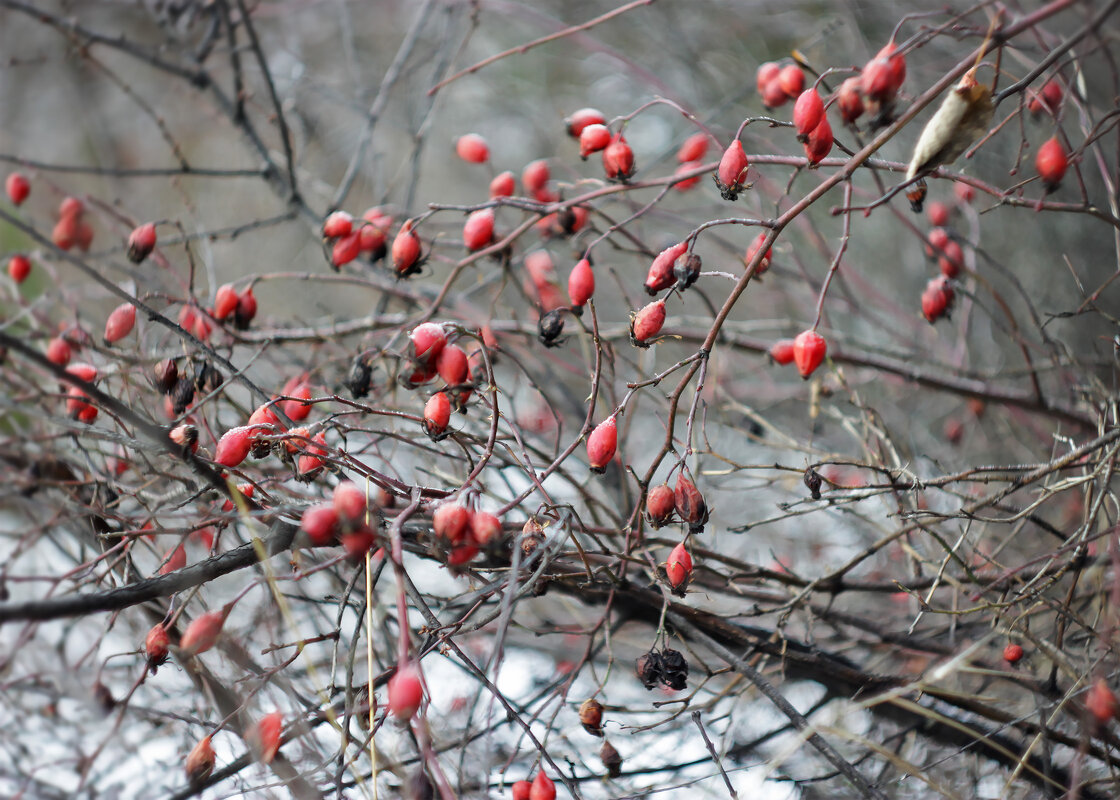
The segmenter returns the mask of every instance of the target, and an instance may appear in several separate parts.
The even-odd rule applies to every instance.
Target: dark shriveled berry
[[[604,740],[599,752],[600,759],[607,770],[608,776],[612,778],[617,778],[621,776],[621,769],[622,759],[616,748],[609,741]]]
[[[667,648],[661,653],[663,674],[661,681],[672,690],[679,691],[686,688],[689,669],[688,663],[681,652]]]
[[[355,399],[367,396],[371,387],[372,367],[363,355],[358,355],[351,364],[350,369],[343,384]]]
[[[636,659],[636,671],[639,678],[647,690],[652,690],[657,683],[663,680],[663,667],[661,654],[654,649]]]
[[[673,265],[673,273],[677,281],[676,285],[677,289],[682,291],[689,288],[698,279],[702,266],[702,262],[699,256],[694,253],[688,253],[677,258]]]
[[[821,499],[821,494],[822,478],[812,467],[806,469],[803,478],[803,482],[810,491],[811,496],[813,500],[817,500]]]
[[[538,337],[541,343],[547,347],[555,347],[561,345],[559,338],[563,331],[565,309],[555,309],[542,316],[538,323]]]

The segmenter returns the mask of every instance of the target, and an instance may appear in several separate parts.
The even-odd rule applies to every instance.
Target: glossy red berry
[[[759,233],[748,247],[744,259],[744,264],[749,265],[756,257],[759,251],[764,244],[768,235],[765,231]],[[772,255],[772,247],[768,247],[755,270],[755,275],[760,275],[766,271],[770,266]]]
[[[648,347],[652,340],[660,331],[666,319],[666,309],[664,299],[659,299],[647,305],[631,318],[630,333],[632,343],[641,347]]]
[[[644,286],[648,294],[655,295],[659,292],[672,286],[676,280],[672,269],[677,258],[684,254],[688,247],[688,242],[684,241],[665,249],[655,257],[648,270]]]
[[[134,229],[130,234],[127,245],[127,258],[134,263],[142,263],[153,250],[157,240],[155,223],[145,223]]]
[[[281,406],[283,411],[288,418],[297,422],[303,421],[309,416],[312,406],[308,401],[312,398],[311,385],[302,377],[288,382],[281,393],[295,399],[281,401]]]
[[[776,78],[765,85],[761,92],[761,98],[765,107],[769,109],[773,109],[781,106],[788,102],[790,98],[782,87],[781,81]]]
[[[813,330],[805,330],[794,339],[794,360],[803,379],[807,379],[820,365],[826,356],[827,346],[825,339]]]
[[[556,796],[556,789],[553,781],[541,770],[533,780],[529,796],[529,800],[555,800]]]
[[[711,138],[706,133],[697,132],[688,137],[678,150],[677,155],[678,161],[682,163],[697,161],[703,159],[707,152]]]
[[[651,488],[647,494],[646,503],[646,518],[656,529],[669,522],[675,510],[674,490],[667,484],[661,484]]]
[[[864,114],[864,105],[861,95],[861,82],[859,77],[852,77],[845,80],[838,89],[837,104],[843,121],[850,126]]]
[[[820,122],[810,133],[804,145],[805,154],[811,166],[818,164],[830,153],[834,143],[833,131],[827,117],[822,117]]]
[[[433,438],[440,438],[446,433],[450,420],[451,408],[450,401],[446,393],[438,392],[429,398],[425,406],[423,423],[425,431]]]
[[[336,270],[342,266],[357,259],[361,252],[361,231],[355,231],[337,238],[332,246],[331,257],[331,266]]]
[[[788,98],[793,99],[799,97],[803,91],[804,87],[805,77],[803,70],[796,65],[791,64],[782,68],[778,76],[778,82],[782,90]]]
[[[238,297],[238,303],[235,313],[235,323],[238,329],[242,330],[247,329],[250,324],[257,314],[258,306],[252,287],[248,286]]]
[[[780,75],[781,69],[780,65],[774,62],[765,62],[759,66],[756,72],[756,89],[761,96],[765,91],[767,86],[776,81]]]
[[[474,511],[470,518],[469,531],[472,542],[479,547],[485,547],[500,540],[503,532],[501,520],[494,514],[483,511]]]
[[[30,274],[32,265],[30,261],[26,256],[17,254],[10,258],[7,267],[9,276],[17,284],[22,283]]]
[[[126,302],[118,306],[112,311],[107,319],[104,334],[105,341],[110,344],[120,340],[129,334],[135,325],[136,317],[136,307],[130,303]]]
[[[505,197],[509,197],[514,195],[516,188],[516,181],[513,173],[507,170],[499,174],[492,179],[489,186],[489,194],[490,198]]]
[[[769,357],[776,363],[780,365],[786,365],[794,361],[794,339],[783,339],[774,343],[768,352]]]
[[[399,276],[408,276],[417,270],[421,255],[421,243],[419,237],[412,229],[412,220],[408,220],[402,226],[392,244],[391,253],[394,268]]]
[[[213,310],[213,316],[219,320],[224,320],[236,312],[239,300],[239,296],[232,284],[227,283],[219,287],[215,294]]]
[[[1010,643],[1004,648],[1003,655],[1003,659],[1009,663],[1014,664],[1018,662],[1023,658],[1024,650],[1022,646],[1014,643]]]
[[[943,275],[930,280],[921,296],[921,306],[923,315],[928,322],[933,323],[945,315],[951,308],[955,295],[948,278]]]
[[[253,429],[248,426],[242,426],[233,428],[225,432],[220,439],[215,450],[214,461],[224,467],[231,468],[238,466],[247,458],[252,445],[251,436]]]
[[[72,350],[70,345],[63,337],[54,337],[49,341],[46,353],[47,359],[58,366],[66,366],[69,362],[72,356]]]
[[[583,108],[578,110],[565,119],[564,122],[568,135],[577,139],[581,136],[582,132],[588,125],[597,124],[606,124],[606,119],[602,112],[593,108]]]
[[[149,631],[145,640],[145,654],[149,668],[154,674],[157,667],[166,662],[169,652],[170,638],[166,629],[162,623],[154,625]]]
[[[601,151],[611,143],[612,135],[610,131],[604,124],[592,124],[585,127],[579,137],[580,149],[580,155],[583,160],[593,153]]]
[[[469,360],[464,350],[456,344],[449,344],[444,346],[435,361],[437,372],[441,379],[450,387],[460,386],[467,383],[469,375]]]
[[[406,664],[400,666],[396,672],[389,680],[387,690],[389,712],[399,720],[406,721],[411,719],[418,711],[423,701],[423,689],[419,671],[415,664]]]
[[[743,188],[747,173],[748,161],[740,140],[735,139],[723,153],[717,172],[717,184],[724,199],[734,201]]]
[[[594,272],[588,259],[584,258],[576,263],[569,276],[568,283],[568,292],[571,305],[575,307],[580,307],[586,304],[593,294],[595,289],[595,281]]]
[[[612,415],[593,429],[587,440],[587,452],[590,469],[594,472],[603,473],[615,454],[617,446],[617,431],[616,418]]]
[[[488,144],[482,136],[476,133],[469,133],[458,138],[455,145],[456,153],[461,160],[471,163],[484,163],[489,159],[490,151]]]
[[[339,517],[337,509],[331,504],[321,503],[308,507],[301,516],[300,526],[307,534],[312,543],[319,546],[330,544],[335,538],[339,531]]]
[[[672,550],[666,565],[666,574],[672,589],[679,590],[686,586],[691,578],[693,567],[692,559],[683,542]]]
[[[428,322],[418,326],[410,332],[410,354],[413,360],[422,365],[436,365],[436,360],[446,345],[447,337],[442,325],[436,323]]]
[[[1120,702],[1110,688],[1104,678],[1099,678],[1090,688],[1086,694],[1086,706],[1089,712],[1098,723],[1103,725],[1120,715]]]
[[[225,619],[225,614],[221,609],[200,615],[190,622],[183,634],[180,641],[179,647],[184,656],[189,657],[197,655],[210,649],[215,645],[221,633]]]
[[[384,212],[378,207],[374,207],[365,211],[362,218],[363,222],[358,226],[360,251],[370,254],[371,259],[376,260],[382,258],[385,254],[387,236],[392,224],[392,217]]]
[[[332,213],[325,219],[322,229],[322,233],[325,238],[335,238],[347,236],[353,231],[353,216],[344,211],[340,210]]]
[[[1061,83],[1055,77],[1046,82],[1038,94],[1032,94],[1028,104],[1028,109],[1032,115],[1036,115],[1044,110],[1052,115],[1056,114],[1061,105],[1064,93]]]
[[[360,522],[364,519],[367,509],[367,505],[365,493],[361,488],[351,481],[342,481],[334,489],[332,493],[332,506],[338,514],[340,518],[350,523]]]
[[[523,170],[521,178],[523,187],[529,194],[536,195],[546,189],[550,176],[550,169],[547,161],[542,159],[529,163]]]
[[[184,767],[188,780],[193,787],[205,782],[212,772],[215,765],[215,753],[212,746],[210,736],[206,736],[197,743],[187,756]]]
[[[278,753],[283,725],[283,715],[279,712],[273,712],[262,717],[246,736],[259,761],[264,764],[270,764]]]
[[[304,445],[306,452],[297,460],[297,471],[301,478],[308,480],[315,476],[324,467],[324,457],[327,453],[325,433],[321,432],[311,437],[310,444]]]
[[[13,172],[8,175],[5,183],[6,192],[12,204],[19,207],[29,195],[30,191],[30,184],[27,178],[22,174],[18,172]]]
[[[1057,137],[1052,137],[1039,148],[1036,154],[1035,163],[1036,170],[1043,181],[1045,188],[1048,193],[1058,188],[1068,167],[1068,158],[1062,145]]]
[[[620,134],[613,138],[609,145],[602,152],[602,157],[605,173],[609,179],[625,182],[632,176],[635,170],[634,157],[633,153],[625,138]]]
[[[469,251],[477,251],[487,246],[493,241],[494,229],[494,210],[488,208],[475,211],[469,215],[463,227],[463,242]]]
[[[186,566],[186,553],[183,544],[181,543],[165,555],[162,565],[159,570],[159,575],[165,575],[176,571]]]
[[[532,782],[527,780],[523,780],[515,782],[511,786],[511,800],[529,800],[532,787]]]
[[[433,530],[436,536],[453,545],[457,545],[463,543],[470,532],[472,513],[470,509],[457,502],[447,502],[435,509],[432,518]]]
[[[873,103],[880,106],[889,104],[893,101],[901,87],[906,75],[906,65],[904,56],[898,53],[893,40],[883,47],[872,60],[867,63],[861,73],[861,88],[864,95]]]
[[[801,93],[796,100],[793,110],[793,122],[797,131],[799,141],[804,142],[824,117],[824,107],[821,97],[815,88],[810,88]]]

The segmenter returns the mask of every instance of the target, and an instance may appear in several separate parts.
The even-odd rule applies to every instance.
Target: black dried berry
[[[557,309],[543,315],[540,319],[538,325],[538,339],[547,347],[554,347],[560,344],[558,340],[563,331],[564,325],[564,309]]]

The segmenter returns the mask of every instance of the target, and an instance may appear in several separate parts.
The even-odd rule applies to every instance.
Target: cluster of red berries
[[[338,270],[344,265],[353,261],[364,253],[374,262],[386,256],[387,236],[393,222],[393,217],[380,207],[374,207],[367,210],[360,220],[355,221],[351,215],[344,211],[336,211],[327,216],[322,227],[324,244],[330,248],[330,263],[333,269]]]
[[[772,361],[780,365],[795,363],[802,378],[806,379],[820,366],[827,354],[827,341],[814,330],[810,329],[802,332],[793,339],[782,339],[771,346],[768,354]]]
[[[484,550],[499,550],[506,544],[501,520],[492,513],[472,508],[463,502],[453,501],[438,506],[432,514],[432,525],[437,552],[444,554],[447,566],[456,567],[468,563]]]
[[[339,542],[352,560],[359,560],[374,547],[376,540],[376,529],[380,520],[380,511],[375,502],[371,502],[364,491],[351,481],[342,481],[334,489],[331,502],[318,503],[307,508],[301,516],[300,526],[314,545],[324,546]]]

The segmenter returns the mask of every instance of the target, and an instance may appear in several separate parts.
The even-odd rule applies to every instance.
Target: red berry
[[[163,624],[157,624],[149,630],[145,640],[145,654],[148,666],[154,674],[156,668],[164,663],[167,659],[169,652],[170,638]]]
[[[423,425],[428,435],[434,438],[442,436],[447,430],[450,420],[451,409],[449,397],[443,392],[438,392],[429,398],[425,406],[424,413]]]
[[[790,339],[783,339],[774,343],[768,352],[770,358],[776,363],[780,365],[786,365],[794,361],[794,340]]]
[[[535,195],[545,189],[550,178],[550,169],[546,160],[541,159],[532,162],[524,168],[521,178],[523,186],[528,193]]]
[[[650,523],[656,528],[663,526],[670,520],[675,509],[674,491],[668,484],[661,484],[650,488],[646,500],[646,516]]]
[[[182,543],[180,543],[165,556],[162,564],[159,570],[159,575],[165,575],[183,568],[186,564],[186,553]]]
[[[756,74],[756,87],[761,96],[770,84],[777,80],[781,70],[781,66],[774,62],[765,62],[758,67]]]
[[[792,99],[799,97],[804,88],[805,76],[801,68],[793,64],[791,64],[782,68],[778,76],[778,82],[781,88],[788,98]]]
[[[768,233],[764,231],[758,234],[748,247],[744,259],[745,265],[749,265],[754,259],[765,242]],[[768,247],[755,270],[755,275],[760,275],[766,271],[770,266],[772,255],[772,247]]]
[[[965,182],[954,182],[954,192],[959,201],[966,203],[971,203],[975,196],[975,191],[973,187]]]
[[[145,223],[134,229],[130,234],[127,245],[127,257],[134,263],[141,263],[153,250],[157,242],[155,223]]]
[[[706,133],[700,132],[693,134],[686,139],[677,152],[677,160],[682,163],[697,161],[701,160],[706,154],[709,146],[710,138]]]
[[[861,73],[861,88],[864,95],[875,104],[886,105],[894,100],[905,78],[906,72],[905,57],[896,53],[897,49],[893,41],[883,47],[872,60],[867,63]]]
[[[1028,104],[1028,109],[1032,114],[1036,115],[1045,109],[1049,114],[1056,114],[1062,102],[1064,91],[1060,82],[1054,77],[1046,82],[1039,93],[1032,96]]]
[[[938,227],[931,230],[928,236],[928,243],[926,247],[926,254],[931,257],[944,251],[950,240],[948,232],[944,228]]]
[[[1003,655],[1004,660],[1012,664],[1016,663],[1021,660],[1024,654],[1024,649],[1019,644],[1010,643],[1004,648]]]
[[[963,251],[960,245],[954,240],[948,240],[942,248],[942,253],[938,260],[939,268],[942,274],[949,278],[954,278],[958,275],[964,261]]]
[[[1057,137],[1052,137],[1039,148],[1035,160],[1036,170],[1043,181],[1045,188],[1048,193],[1058,188],[1068,167],[1068,158],[1062,145]]]
[[[46,352],[47,359],[58,366],[66,366],[69,362],[72,356],[71,346],[63,337],[55,337],[50,340]]]
[[[556,796],[556,789],[553,781],[541,770],[533,780],[529,796],[529,800],[555,800]]]
[[[372,258],[377,259],[384,256],[387,236],[392,224],[392,217],[384,212],[378,207],[374,207],[367,210],[363,215],[364,224],[359,225],[359,242],[362,252],[371,253]]]
[[[469,133],[458,138],[455,145],[457,155],[464,161],[471,163],[484,163],[489,159],[490,153],[489,147],[485,139],[477,133]]]
[[[488,208],[470,213],[463,227],[463,241],[468,250],[473,251],[479,250],[487,246],[493,241],[494,225],[494,210]]]
[[[68,251],[73,248],[77,240],[78,234],[78,220],[74,217],[63,217],[57,222],[52,231],[52,241],[58,248]]]
[[[389,712],[398,719],[406,721],[411,719],[420,708],[423,698],[423,689],[418,668],[414,664],[400,665],[388,682],[387,691]]]
[[[931,224],[938,227],[948,225],[950,212],[948,206],[941,202],[936,201],[929,204],[927,211],[927,216]]]
[[[302,421],[308,417],[312,406],[307,401],[311,399],[312,395],[311,387],[306,381],[300,380],[290,387],[286,387],[282,393],[296,399],[282,401],[281,406],[284,413],[290,419],[297,422]]]
[[[215,754],[211,742],[211,736],[206,736],[198,742],[188,755],[184,767],[189,782],[192,786],[203,783],[210,776],[215,764]]]
[[[674,185],[675,190],[683,192],[687,191],[695,187],[700,181],[700,175],[694,175],[694,176],[679,180]],[[680,164],[674,172],[674,177],[680,177],[680,176],[694,171],[701,166],[701,162],[696,161]]]
[[[492,198],[513,196],[516,188],[514,174],[510,171],[504,171],[493,178],[490,183],[489,188],[489,196]]]
[[[604,124],[591,124],[584,128],[579,138],[581,158],[585,160],[590,154],[601,151],[611,143],[612,135],[610,131]]]
[[[7,267],[9,275],[16,284],[22,283],[29,275],[31,271],[31,261],[25,256],[16,254],[10,258]]]
[[[325,238],[335,238],[347,236],[353,231],[353,217],[345,211],[340,210],[332,213],[325,219],[322,229],[322,233]]]
[[[1099,724],[1105,724],[1120,714],[1120,702],[1109,687],[1105,679],[1101,678],[1096,681],[1086,694],[1086,706],[1090,713]]]
[[[462,544],[470,531],[472,512],[466,507],[457,502],[447,502],[437,508],[433,513],[433,530],[436,536],[454,545]]]
[[[220,286],[216,292],[213,309],[213,316],[219,320],[223,320],[227,318],[236,311],[239,301],[239,297],[232,284],[227,283]]]
[[[817,126],[824,116],[824,107],[821,98],[816,89],[810,88],[801,93],[798,97],[793,110],[793,121],[798,133],[798,139],[804,143],[808,136]]]
[[[402,226],[392,244],[391,252],[394,269],[401,276],[406,276],[417,270],[421,254],[421,243],[419,237],[412,229],[412,221],[408,220]]]
[[[736,139],[723,153],[717,172],[717,183],[724,199],[734,201],[743,187],[746,177],[748,165],[748,160],[740,140]]]
[[[501,520],[494,514],[482,511],[476,511],[471,515],[469,527],[471,540],[479,547],[485,547],[500,540],[503,532]]]
[[[283,715],[279,712],[273,712],[262,717],[248,734],[247,738],[261,763],[270,764],[278,752],[283,724]]]
[[[803,379],[807,379],[824,360],[827,349],[827,344],[824,338],[813,330],[805,330],[794,339],[794,360]]]
[[[410,342],[410,354],[414,361],[422,365],[435,365],[437,359],[446,344],[446,335],[441,324],[427,322],[418,326],[409,334]]]
[[[592,296],[595,289],[595,283],[594,272],[588,259],[583,257],[573,268],[568,278],[568,294],[572,306],[579,307],[584,306]]]
[[[331,255],[331,266],[336,270],[342,266],[355,260],[361,252],[361,234],[359,230],[340,237],[333,243]]]
[[[338,533],[339,514],[334,505],[324,503],[320,503],[307,508],[301,516],[300,526],[308,535],[313,544],[321,546],[331,543]]]
[[[660,299],[650,303],[634,315],[631,320],[630,330],[631,342],[638,346],[648,347],[651,339],[659,333],[666,319],[665,301]]]
[[[555,267],[550,254],[545,250],[535,250],[524,256],[524,265],[534,285],[538,287],[553,282],[555,275]]]
[[[511,796],[512,800],[529,800],[532,787],[532,782],[527,780],[521,780],[512,784],[511,789]]]
[[[84,363],[76,363],[69,366],[66,371],[76,377],[89,383],[94,382],[98,376],[98,370],[91,365]]]
[[[14,172],[8,175],[5,185],[7,194],[13,205],[18,206],[27,198],[30,192],[30,184],[27,178],[22,174],[18,172]]]
[[[253,429],[248,426],[242,426],[233,428],[224,433],[217,444],[214,456],[214,461],[228,468],[236,467],[246,459],[252,446],[251,435]]]
[[[769,109],[777,108],[785,104],[790,99],[783,88],[780,80],[776,78],[763,87],[761,94],[764,105]]]
[[[864,112],[864,104],[860,93],[861,87],[860,77],[852,77],[847,79],[841,84],[837,97],[837,104],[840,110],[842,120],[847,124],[853,124]]]
[[[633,153],[625,138],[619,133],[603,151],[602,159],[605,172],[609,179],[625,182],[633,175],[635,169]]]
[[[80,199],[69,196],[63,199],[60,203],[59,210],[59,215],[61,219],[74,219],[81,216],[85,209],[84,204]]]
[[[442,349],[435,361],[437,371],[441,379],[450,387],[460,386],[467,383],[469,372],[468,358],[464,350],[457,345],[449,344]]]
[[[647,277],[644,285],[648,294],[654,295],[674,284],[676,279],[672,268],[677,258],[684,254],[688,247],[688,242],[684,241],[663,250],[652,262],[647,273]]]
[[[564,121],[568,135],[577,139],[581,136],[582,132],[588,125],[597,124],[605,124],[606,119],[602,112],[593,108],[583,108],[578,110],[565,119]]]
[[[309,479],[315,476],[324,464],[324,457],[327,452],[325,445],[325,433],[321,432],[311,437],[310,444],[306,445],[306,453],[300,456],[297,462],[297,471],[303,479]]]
[[[359,522],[364,518],[367,508],[365,493],[353,481],[342,481],[334,489],[332,495],[332,506],[341,518],[350,522]]]
[[[673,549],[667,562],[666,571],[669,582],[673,589],[680,589],[687,585],[691,577],[693,566],[692,559],[683,542]]]
[[[593,429],[587,440],[587,452],[590,469],[594,472],[601,473],[605,472],[607,464],[613,459],[617,446],[617,433],[616,418],[612,415]]]
[[[828,155],[833,146],[834,138],[831,126],[826,117],[822,117],[816,128],[811,131],[804,146],[805,152],[810,165],[816,165]]]
[[[681,520],[690,524],[690,529],[702,529],[708,518],[708,510],[703,496],[689,477],[682,470],[674,488],[674,503],[675,509]]]
[[[946,314],[951,308],[955,295],[948,278],[942,275],[930,280],[921,296],[921,306],[923,315],[931,324]]]
[[[249,286],[239,295],[237,307],[235,311],[235,322],[237,327],[242,330],[247,329],[249,325],[257,314],[258,306],[252,287]]]
[[[74,237],[74,242],[83,252],[87,252],[91,245],[94,234],[92,227],[85,221],[79,219]]]
[[[376,543],[376,538],[371,530],[365,527],[343,533],[340,538],[342,546],[351,562],[356,563],[360,562]]]
[[[221,633],[225,618],[225,614],[221,609],[200,615],[190,622],[182,636],[179,645],[180,649],[185,656],[190,657],[197,655],[210,649],[215,645]]]
[[[104,333],[106,343],[113,343],[127,336],[132,330],[135,324],[136,316],[136,307],[127,302],[120,305],[112,311],[107,320]]]

